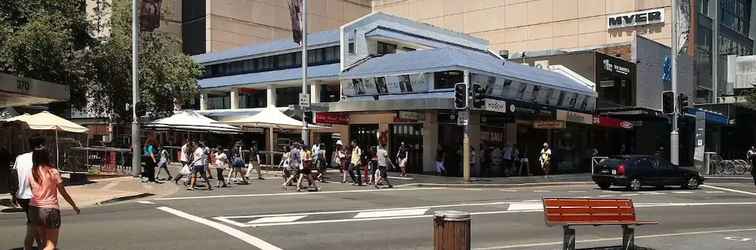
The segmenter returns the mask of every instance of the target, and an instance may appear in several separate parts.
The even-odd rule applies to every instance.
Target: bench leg
[[[623,233],[623,239],[622,243],[623,249],[628,250],[635,250],[634,237],[634,228],[632,228],[626,225],[622,225]]]
[[[569,226],[564,226],[563,229],[564,233],[563,246],[563,250],[575,250],[575,240],[576,242],[575,235],[575,229],[569,228]]]

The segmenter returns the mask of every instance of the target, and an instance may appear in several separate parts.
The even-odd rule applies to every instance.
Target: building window
[[[240,108],[261,108],[267,106],[267,94],[265,89],[254,89],[252,90],[247,90],[246,93],[240,93]]]
[[[206,8],[204,0],[182,0],[182,23],[181,27],[182,31],[182,46],[183,52],[189,55],[194,55],[201,54],[206,52]]]
[[[320,97],[320,102],[338,102],[340,99],[340,85],[336,84],[338,85],[323,85],[321,86]]]
[[[434,72],[434,89],[449,89],[453,88],[456,83],[464,83],[464,75],[462,71],[446,71],[442,72]]]
[[[355,53],[355,46],[354,42],[349,42],[348,45],[348,53],[352,55],[356,54]]]
[[[377,53],[380,57],[380,55],[391,54],[396,53],[397,45],[389,43],[378,41],[377,44]]]
[[[290,105],[297,105],[299,102],[299,95],[301,92],[301,87],[287,87],[283,88],[275,88],[276,94],[276,107],[287,107]]]
[[[201,78],[207,78],[241,74],[270,71],[287,69],[301,67],[301,52],[292,52],[290,53],[282,54],[231,62],[217,64],[205,65],[207,69]],[[332,46],[329,47],[308,50],[308,65],[314,66],[337,63],[340,61],[339,46]]]
[[[212,110],[213,109],[230,109],[230,95],[227,93],[223,94],[208,94],[207,108]]]

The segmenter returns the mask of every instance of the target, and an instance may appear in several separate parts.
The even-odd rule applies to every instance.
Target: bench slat
[[[566,225],[577,224],[593,225],[606,224],[629,225],[637,223],[636,214],[631,199],[599,199],[577,198],[544,198],[543,201],[546,223],[551,225],[558,224]]]

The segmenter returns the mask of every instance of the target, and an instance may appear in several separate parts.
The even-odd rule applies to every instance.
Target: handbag
[[[183,165],[180,171],[180,174],[187,175],[191,174],[191,172],[189,168],[188,164],[184,164],[186,165]]]

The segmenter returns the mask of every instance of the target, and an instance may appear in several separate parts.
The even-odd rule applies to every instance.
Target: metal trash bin
[[[469,250],[471,247],[471,218],[469,213],[460,211],[437,211],[434,215],[434,249],[439,250]]]

